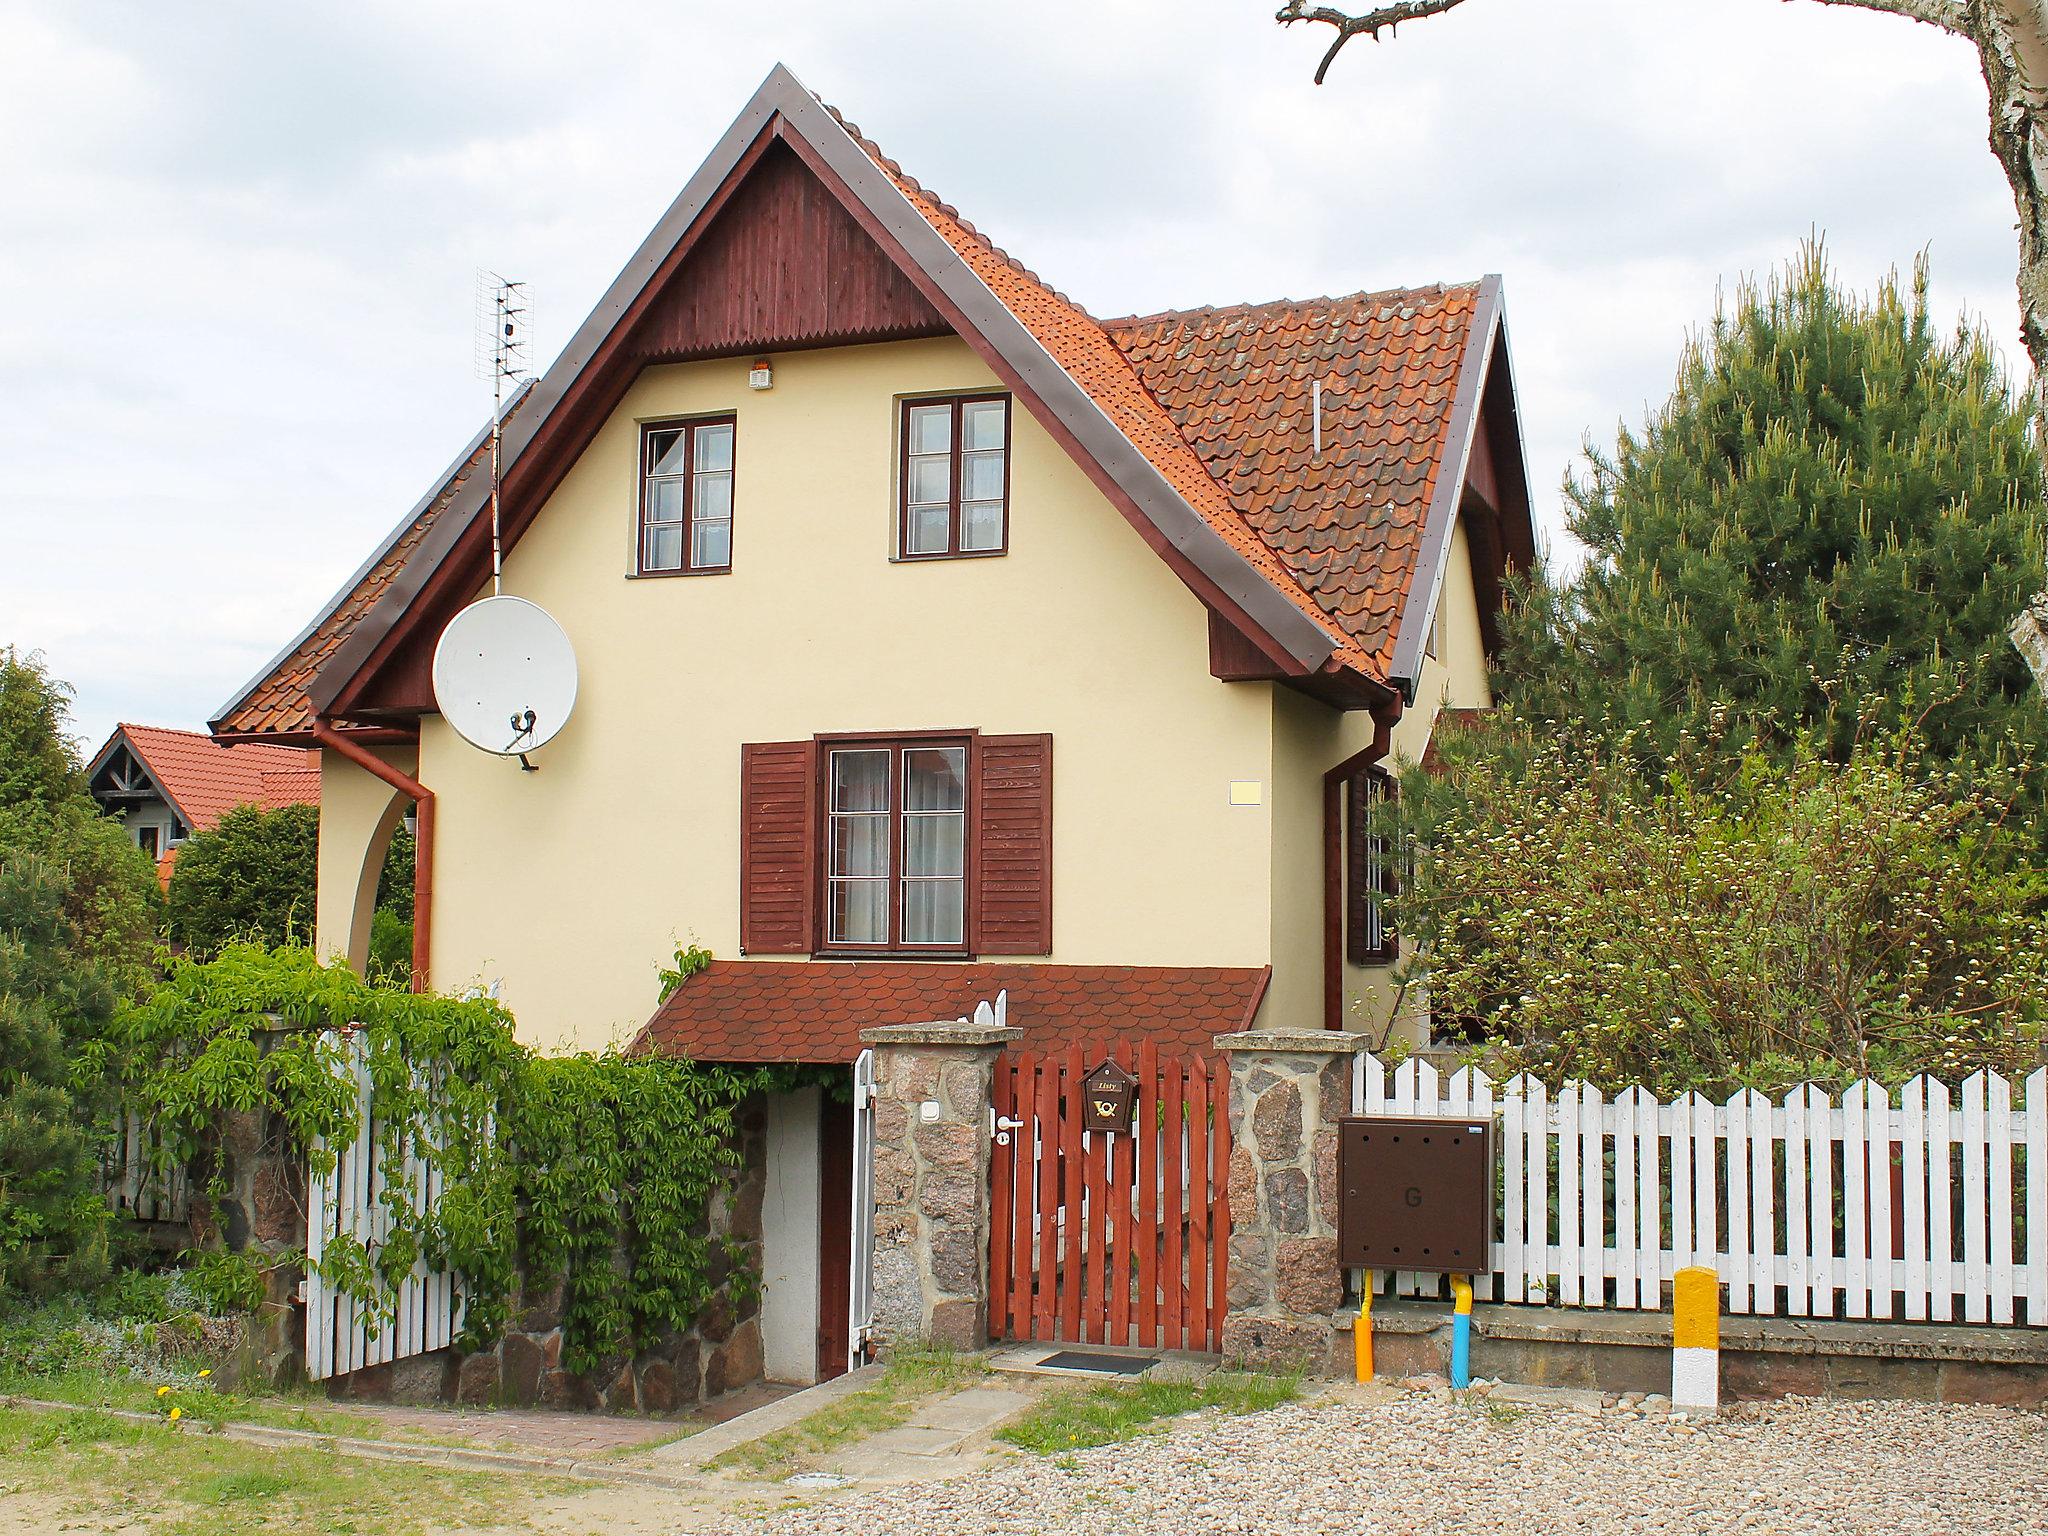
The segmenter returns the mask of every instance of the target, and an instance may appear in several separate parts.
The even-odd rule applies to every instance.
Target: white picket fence
[[[1726,1286],[1728,1310],[1744,1314],[2048,1326],[2048,1067],[2025,1078],[2023,1106],[2004,1077],[1980,1071],[1953,1094],[1939,1081],[1918,1077],[1893,1098],[1874,1082],[1852,1085],[1837,1100],[1817,1085],[1795,1089],[1777,1101],[1746,1091],[1718,1105],[1695,1093],[1669,1105],[1636,1088],[1608,1101],[1594,1088],[1569,1084],[1553,1096],[1530,1077],[1497,1084],[1470,1067],[1443,1078],[1429,1062],[1413,1058],[1392,1070],[1363,1054],[1354,1073],[1354,1112],[1495,1118],[1501,1172],[1493,1275],[1474,1278],[1481,1299],[1598,1308],[1661,1309],[1664,1286],[1681,1266],[1712,1265]],[[1380,1283],[1398,1295],[1440,1297],[1443,1277],[1402,1273]]]
[[[418,1261],[398,1287],[394,1308],[373,1309],[325,1283],[316,1267],[328,1244],[343,1234],[363,1242],[374,1258],[391,1230],[392,1216],[383,1199],[387,1181],[375,1143],[379,1127],[371,1113],[371,1080],[359,1036],[350,1035],[348,1061],[358,1090],[358,1127],[354,1139],[337,1156],[331,1173],[309,1176],[306,1297],[306,1365],[309,1378],[320,1380],[449,1346],[462,1324],[462,1299],[453,1278]],[[404,1164],[402,1183],[416,1211],[439,1199],[442,1175],[439,1170],[409,1153]]]
[[[107,1150],[102,1165],[102,1181],[110,1208],[125,1211],[139,1221],[181,1223],[189,1219],[189,1177],[183,1166],[158,1167],[161,1138],[152,1124],[139,1111],[123,1110],[121,1133]]]

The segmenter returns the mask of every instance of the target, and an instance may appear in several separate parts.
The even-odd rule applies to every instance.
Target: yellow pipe
[[[1363,1277],[1360,1308],[1354,1326],[1355,1379],[1360,1383],[1370,1383],[1374,1374],[1371,1310],[1374,1286],[1374,1272],[1366,1270]]]

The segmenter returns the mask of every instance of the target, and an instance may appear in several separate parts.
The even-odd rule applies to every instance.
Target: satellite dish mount
[[[437,644],[431,667],[436,706],[452,728],[469,744],[495,755],[518,758],[524,771],[537,771],[527,754],[549,742],[566,723],[574,707],[578,684],[577,662],[566,634],[546,611],[525,598],[498,594],[469,605],[450,622]]]

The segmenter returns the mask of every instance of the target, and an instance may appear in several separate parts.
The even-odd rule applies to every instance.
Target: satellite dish
[[[451,727],[469,744],[498,756],[521,756],[549,742],[567,722],[576,700],[578,678],[574,651],[562,628],[543,608],[521,597],[501,595],[479,600],[451,619],[437,644],[432,663],[432,685],[438,709]]]

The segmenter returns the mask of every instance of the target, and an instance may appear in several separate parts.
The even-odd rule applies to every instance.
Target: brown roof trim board
[[[1481,343],[1476,351],[1468,341],[1461,363],[1459,382],[1446,440],[1448,453],[1455,455],[1455,473],[1445,473],[1449,462],[1439,469],[1425,521],[1423,543],[1417,559],[1416,581],[1426,578],[1425,601],[1415,602],[1416,588],[1412,585],[1388,671],[1408,702],[1412,703],[1423,663],[1426,643],[1448,562],[1473,445],[1481,426],[1481,411],[1496,358],[1503,371],[1508,412],[1518,414],[1504,315],[1503,280],[1499,274],[1489,274],[1481,280],[1471,333]],[[1518,430],[1515,465],[1526,500],[1527,470]]]
[[[413,505],[375,549],[322,606],[310,622],[208,719],[208,727],[224,740],[235,740],[239,733],[219,732],[220,723],[228,719],[308,641],[391,551],[416,521],[447,493],[450,486],[488,440],[492,426],[487,422],[468,442],[420,500]],[[532,387],[531,380],[520,384],[503,406],[507,417],[516,412]],[[262,733],[261,739],[276,740],[276,733]]]
[[[957,315],[970,342],[978,335],[994,355],[984,355],[1057,434],[1067,436],[1116,488],[1121,511],[1156,534],[1156,548],[1201,597],[1220,600],[1285,671],[1300,677],[1320,672],[1338,650],[1338,639],[1227,541],[1192,507],[990,289],[836,117],[778,63],[532,392],[530,405],[507,431],[501,455],[508,476],[708,207],[779,117],[792,148],[824,166],[908,260],[908,271],[950,317]],[[310,682],[306,691],[316,713],[333,713],[350,685],[387,654],[385,643],[457,549],[485,505],[485,486],[471,482],[457,492],[385,592]]]

